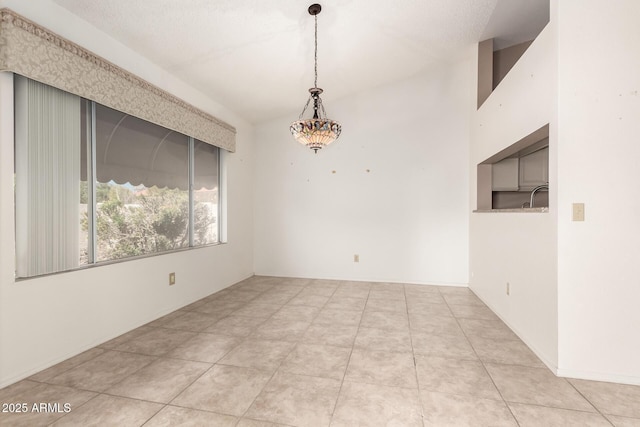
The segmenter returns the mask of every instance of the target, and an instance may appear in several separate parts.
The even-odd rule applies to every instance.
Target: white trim
[[[0,234],[4,243],[0,248],[0,283],[12,282],[15,277],[15,237],[14,165],[14,92],[13,73],[7,72],[0,72]],[[0,324],[0,328],[4,326]]]
[[[529,342],[519,330],[511,325],[501,316],[497,312],[493,307],[471,288],[469,288],[496,316],[513,332],[517,335],[520,339],[546,366],[554,375],[559,376],[558,372],[558,368],[555,363],[551,362],[541,351]]]
[[[636,376],[621,375],[612,373],[595,372],[558,368],[556,375],[560,377],[575,379],[579,379],[595,381],[607,382],[624,384],[635,385],[640,385],[640,377]]]

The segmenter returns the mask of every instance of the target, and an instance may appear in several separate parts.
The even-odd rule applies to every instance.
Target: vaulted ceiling
[[[306,10],[313,1],[289,0],[53,0],[60,5],[253,123],[257,123],[287,114],[298,113],[308,96],[307,89],[313,86],[313,18]],[[499,48],[534,38],[549,20],[549,0],[321,0],[322,11],[318,18],[319,82],[325,102],[417,74],[439,63],[456,60],[469,53],[478,41],[495,37]]]

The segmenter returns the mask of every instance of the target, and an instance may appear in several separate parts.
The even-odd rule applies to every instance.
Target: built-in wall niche
[[[548,193],[549,171],[549,128],[548,124],[487,159],[477,166],[477,210],[533,208],[549,207]],[[533,206],[531,206],[532,194],[533,193]]]

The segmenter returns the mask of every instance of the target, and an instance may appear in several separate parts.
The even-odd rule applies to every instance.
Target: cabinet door
[[[548,147],[520,158],[519,173],[519,185],[521,190],[529,190],[539,185],[548,183],[548,165],[549,151]]]
[[[518,191],[518,158],[512,158],[510,159],[505,159],[492,165],[492,191]]]

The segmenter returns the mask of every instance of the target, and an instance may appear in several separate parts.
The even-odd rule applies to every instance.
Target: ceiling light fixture
[[[338,138],[341,132],[341,125],[337,122],[327,118],[320,95],[324,91],[316,86],[318,77],[317,68],[317,16],[321,11],[321,5],[317,4],[312,4],[308,9],[309,14],[315,17],[315,51],[314,58],[315,62],[314,75],[315,73],[314,87],[309,89],[310,96],[299,117],[298,121],[293,122],[290,126],[290,131],[297,141],[310,148],[316,153],[320,149],[330,144]],[[313,117],[310,119],[303,119],[304,114],[313,99]]]

